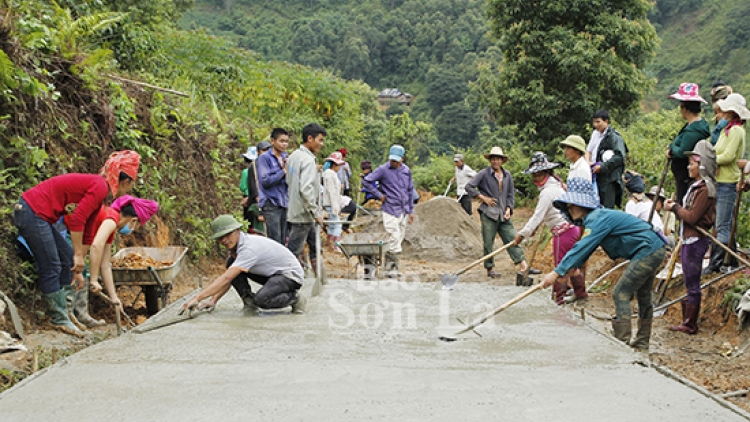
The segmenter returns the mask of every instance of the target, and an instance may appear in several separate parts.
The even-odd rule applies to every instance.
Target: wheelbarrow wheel
[[[149,315],[153,315],[159,312],[161,308],[161,297],[158,286],[154,285],[148,285],[143,287],[144,291],[145,299],[147,310]]]

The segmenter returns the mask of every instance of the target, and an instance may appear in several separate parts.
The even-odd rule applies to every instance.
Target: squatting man
[[[291,306],[294,313],[304,312],[306,300],[298,293],[304,281],[304,272],[298,259],[285,247],[272,239],[257,235],[248,234],[241,231],[242,225],[232,215],[222,215],[211,221],[212,239],[216,240],[229,251],[226,271],[196,296],[182,306],[183,310],[194,309],[204,299],[211,298],[200,304],[200,309],[211,309],[233,286],[242,299],[246,309],[256,312],[257,308],[270,309],[278,309]],[[252,291],[249,279],[263,286],[254,294]]]

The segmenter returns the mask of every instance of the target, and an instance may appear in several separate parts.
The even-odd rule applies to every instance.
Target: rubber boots
[[[557,281],[553,284],[552,291],[552,300],[557,304],[562,306],[565,302],[565,295],[568,289],[566,281]]]
[[[360,256],[363,267],[364,274],[363,277],[366,280],[370,280],[374,279],[377,270],[377,266],[375,260],[370,256]]]
[[[298,314],[304,314],[306,310],[307,302],[307,298],[301,295],[302,294],[297,290],[295,299],[292,305],[292,312]]]
[[[385,270],[389,278],[395,278],[398,276],[399,262],[399,257],[397,253],[387,252],[385,258],[386,262],[385,266]]]
[[[586,290],[585,278],[581,275],[577,276],[570,276],[571,283],[573,287],[575,298],[578,300],[583,300],[588,299],[588,294]]]
[[[673,331],[678,331],[693,335],[697,333],[698,329],[697,323],[700,309],[700,303],[696,304],[692,304],[684,300],[681,302],[682,308],[683,320],[680,325],[674,326],[669,326],[668,328]]]
[[[247,311],[257,311],[259,307],[255,304],[254,299],[254,295],[252,292],[246,293],[248,292],[245,292],[241,295],[240,296],[244,305],[243,309]]]
[[[621,320],[613,319],[612,324],[613,336],[617,339],[625,343],[625,344],[629,344],[631,338],[632,332],[631,320]]]
[[[635,349],[648,350],[649,346],[652,329],[652,319],[643,319],[639,318],[637,323],[638,327],[635,338],[630,345]]]
[[[75,318],[82,324],[88,328],[92,328],[105,325],[106,323],[103,319],[97,320],[90,315],[88,311],[88,299],[89,295],[88,282],[84,288],[73,292],[73,313]]]
[[[84,337],[86,335],[74,325],[69,318],[68,315],[66,292],[62,289],[53,293],[42,293],[47,307],[47,312],[51,319],[51,324],[57,329],[65,333],[80,337]]]
[[[88,328],[85,325],[78,321],[78,320],[74,314],[74,304],[76,291],[74,284],[69,285],[61,286],[61,291],[63,291],[65,295],[66,301],[66,311],[69,319],[79,330],[84,331]]]

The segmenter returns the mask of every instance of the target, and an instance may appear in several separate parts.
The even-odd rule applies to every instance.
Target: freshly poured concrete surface
[[[90,347],[34,378],[0,395],[0,418],[3,422],[44,420],[57,421],[384,421],[595,421],[698,420],[741,421],[745,419],[695,391],[635,363],[639,356],[592,330],[549,302],[548,291],[537,293],[500,314],[493,323],[478,330],[484,337],[448,343],[438,340],[435,328],[441,321],[441,310],[450,309],[453,315],[466,316],[477,302],[496,307],[522,291],[519,287],[493,287],[462,283],[452,292],[437,292],[428,284],[389,284],[376,287],[353,281],[331,280],[320,296],[309,301],[306,315],[249,316],[241,310],[241,303],[235,294],[228,294],[213,313],[144,334],[131,334]]]

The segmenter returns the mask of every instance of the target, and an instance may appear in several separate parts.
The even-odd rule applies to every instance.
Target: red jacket
[[[39,217],[51,224],[55,223],[66,214],[71,214],[67,220],[69,230],[73,232],[83,232],[87,221],[102,205],[109,192],[106,181],[102,176],[91,174],[70,173],[53,177],[39,184],[23,193],[22,197]]]

